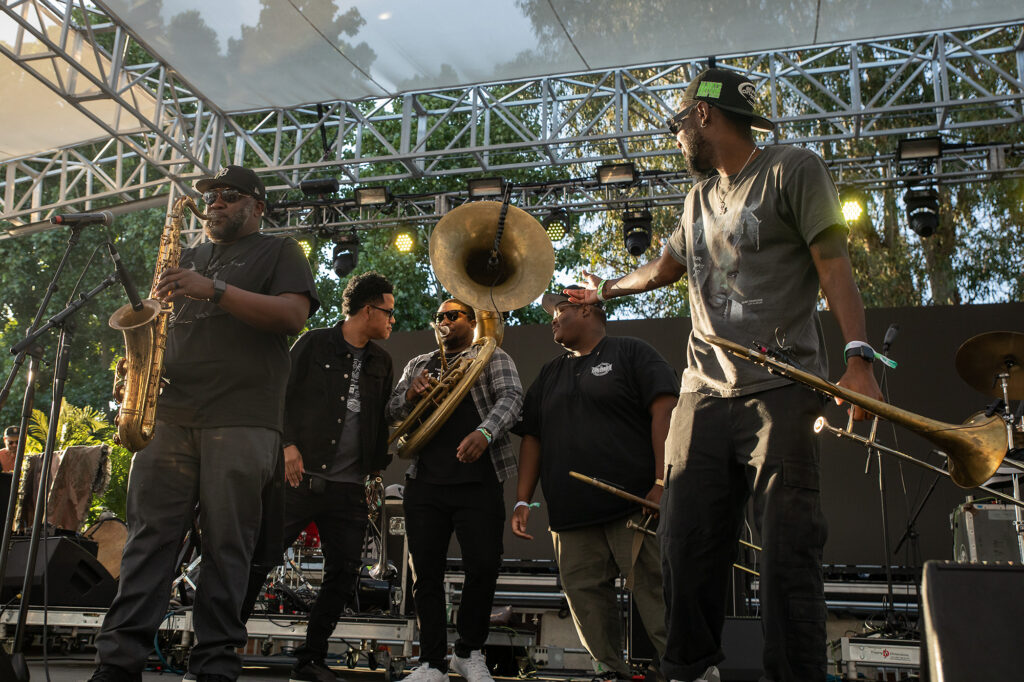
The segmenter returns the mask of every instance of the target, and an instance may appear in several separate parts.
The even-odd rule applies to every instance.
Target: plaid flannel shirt
[[[492,435],[492,440],[488,448],[498,480],[503,482],[517,474],[517,458],[513,450],[509,431],[519,421],[524,394],[516,366],[509,355],[499,347],[495,349],[489,362],[474,385],[470,388],[470,394],[479,413],[484,419],[478,426],[488,429]],[[393,423],[399,422],[411,412],[414,404],[406,400],[406,393],[411,382],[440,351],[435,351],[410,359],[387,405],[387,419]],[[461,353],[449,358],[450,363],[461,357],[475,358],[481,347],[473,345]],[[417,455],[407,472],[408,477],[415,478],[418,459]]]

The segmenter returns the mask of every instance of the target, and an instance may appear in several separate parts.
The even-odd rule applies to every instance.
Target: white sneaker
[[[449,682],[449,678],[447,674],[436,668],[431,667],[428,663],[423,663],[412,670],[409,674],[402,678],[402,682]]]
[[[472,650],[469,657],[465,658],[453,655],[450,664],[450,668],[456,672],[468,682],[494,682],[491,674],[487,666],[485,658],[482,652],[478,650]]]

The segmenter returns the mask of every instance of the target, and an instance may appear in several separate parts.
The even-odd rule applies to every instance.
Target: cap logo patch
[[[224,167],[218,171],[213,177],[216,178],[220,178],[224,176],[228,173],[229,169],[228,167]]]
[[[612,371],[612,363],[605,362],[594,366],[590,369],[593,376],[598,377],[604,376],[608,374]]]
[[[722,84],[718,82],[705,81],[700,83],[695,97],[705,97],[717,99],[721,96]]]
[[[750,82],[743,82],[738,87],[739,93],[753,106],[755,102],[755,86]]]

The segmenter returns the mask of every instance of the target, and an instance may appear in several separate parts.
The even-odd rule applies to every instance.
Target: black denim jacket
[[[291,350],[291,371],[287,386],[283,445],[294,444],[299,448],[306,472],[319,472],[328,470],[336,453],[338,439],[345,422],[345,413],[353,358],[343,338],[342,321],[333,327],[310,330],[296,341]],[[388,353],[371,341],[367,344],[360,376],[360,471],[364,474],[385,469],[391,460],[387,452],[388,427],[385,418],[385,407],[394,381],[392,360]]]

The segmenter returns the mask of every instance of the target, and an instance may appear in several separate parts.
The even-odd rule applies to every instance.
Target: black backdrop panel
[[[889,355],[899,363],[897,370],[888,370],[884,387],[892,404],[924,417],[950,423],[960,423],[992,401],[960,380],[953,365],[958,347],[969,338],[988,331],[1024,331],[1024,303],[867,310],[868,337],[879,350],[888,325],[896,322],[901,329]],[[877,466],[873,457],[869,472],[865,474],[867,452],[862,446],[823,435],[823,504],[829,524],[829,538],[824,557],[829,564],[881,564],[883,560]],[[949,514],[969,494],[943,478],[925,505],[917,523],[919,556],[912,556],[913,543],[905,543],[896,559],[897,564],[917,564],[924,559],[951,559],[952,543]],[[889,534],[895,548],[911,515],[936,476],[921,467],[905,464],[887,455],[882,457],[889,512]],[[689,319],[610,321],[608,334],[641,338],[652,344],[680,372],[685,365],[685,344],[690,327]],[[560,351],[546,324],[506,328],[503,347],[516,361],[524,387],[528,387],[544,363]],[[554,558],[546,526],[546,514],[543,506],[532,513],[531,527],[536,539],[532,542],[517,539],[506,529],[505,558]],[[396,380],[409,358],[437,347],[431,331],[396,332],[384,345],[395,361]],[[903,428],[884,423],[879,425],[879,441],[937,464],[941,459],[930,455],[931,444]],[[834,318],[827,312],[821,314],[829,351],[832,381],[841,377],[843,342]],[[386,472],[387,483],[402,482],[407,462],[395,460]],[[841,426],[846,424],[845,410],[832,405],[825,411],[830,423]],[[504,486],[508,510],[515,501],[515,481]],[[858,425],[859,432],[866,434],[867,424]]]

